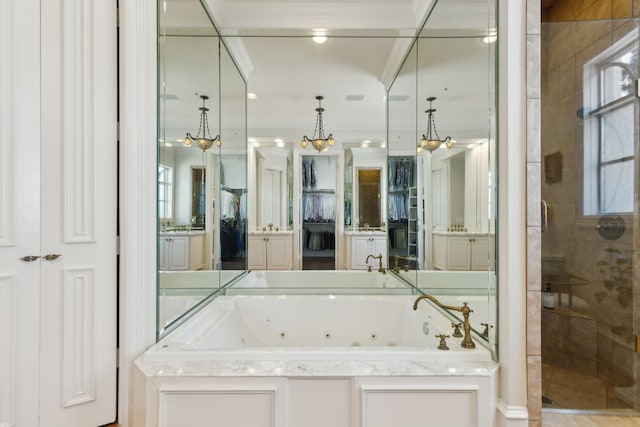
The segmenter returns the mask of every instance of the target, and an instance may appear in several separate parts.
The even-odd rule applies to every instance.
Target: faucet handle
[[[446,344],[446,339],[449,338],[449,335],[445,334],[440,334],[435,336],[435,337],[441,339],[437,348],[440,350],[449,350],[449,348]]]
[[[456,323],[452,322],[451,325],[454,329],[452,336],[458,338],[463,336],[460,329],[462,327],[462,323]]]
[[[485,327],[483,332],[482,333],[483,336],[488,337],[489,335],[489,328],[493,328],[493,325],[490,325],[486,323],[480,323],[482,324],[480,325]]]

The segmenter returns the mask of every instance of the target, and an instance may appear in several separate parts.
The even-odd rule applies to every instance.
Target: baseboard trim
[[[496,427],[528,427],[528,411],[526,407],[520,406],[511,406],[506,404],[503,400],[499,400],[497,404],[497,420]]]

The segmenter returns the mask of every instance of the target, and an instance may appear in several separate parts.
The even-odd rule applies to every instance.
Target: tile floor
[[[629,409],[628,405],[617,397],[614,386],[596,377],[546,363],[542,363],[542,393],[544,397],[551,399],[553,403],[543,402],[543,408],[596,410],[605,409]]]
[[[640,426],[640,418],[627,416],[579,415],[574,415],[551,413],[547,413],[543,412],[542,417],[542,427],[635,427]]]
[[[596,377],[546,363],[542,364],[542,386],[543,396],[552,399],[554,403],[543,403],[543,408],[597,410],[595,409],[628,410],[628,405],[616,397],[615,390],[613,386]],[[636,417],[620,415],[578,415],[548,412],[542,412],[542,427],[640,427],[640,417]]]

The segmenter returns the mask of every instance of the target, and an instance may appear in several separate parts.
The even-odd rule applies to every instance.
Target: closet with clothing
[[[389,156],[388,161],[388,224],[389,254],[390,260],[396,255],[411,257],[416,256],[417,228],[417,211],[415,165],[415,158],[406,156]]]
[[[302,269],[335,269],[336,263],[335,257],[336,241],[336,170],[337,162],[334,156],[302,156],[301,177],[302,191],[301,206],[302,232],[301,238],[302,250]]]

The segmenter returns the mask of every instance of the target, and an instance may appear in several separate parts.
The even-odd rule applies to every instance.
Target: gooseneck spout
[[[423,299],[428,299],[440,307],[449,310],[457,311],[462,313],[463,317],[463,324],[464,336],[461,344],[462,348],[471,349],[475,348],[475,344],[471,338],[471,329],[469,319],[469,314],[474,311],[468,307],[467,302],[464,302],[462,307],[451,306],[443,304],[433,296],[425,294],[423,294],[416,299],[413,305],[413,310],[416,310],[418,305],[419,301]]]
[[[386,271],[383,267],[383,265],[382,261],[383,257],[380,253],[377,257],[371,254],[369,255],[368,255],[366,259],[365,264],[368,264],[370,258],[378,259],[379,261],[379,265],[378,272],[383,273],[383,274],[387,272]],[[369,267],[369,271],[371,271],[370,265]]]

